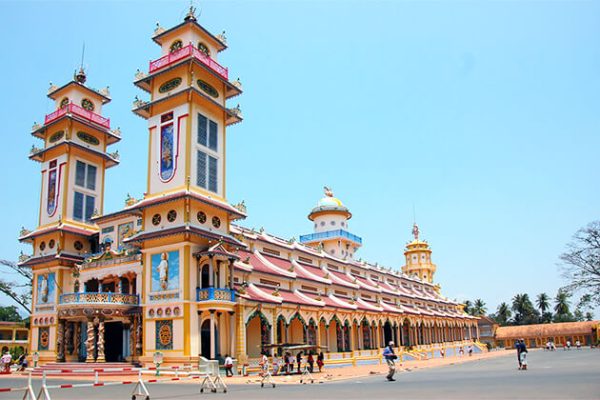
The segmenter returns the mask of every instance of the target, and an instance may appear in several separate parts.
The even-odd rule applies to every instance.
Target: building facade
[[[192,8],[182,23],[168,30],[158,26],[152,39],[160,48],[160,57],[150,62],[148,72],[137,71],[134,84],[149,97],[148,101],[136,99],[132,111],[148,122],[147,191],[140,200],[128,195],[123,209],[105,214],[103,209],[104,171],[118,164],[118,153],[108,153],[108,147],[121,139],[121,132],[110,129],[110,120],[102,114],[102,107],[111,100],[107,90],[98,91],[88,87],[83,69],[63,87],[51,87],[48,96],[56,102],[56,110],[45,117],[44,123],[34,125],[32,135],[44,141],[43,148],[33,148],[30,158],[41,163],[41,190],[38,228],[32,231],[22,230],[20,240],[32,244],[34,254],[22,257],[21,265],[31,266],[34,273],[30,351],[39,353],[41,361],[112,361],[151,362],[154,352],[162,352],[166,363],[196,363],[200,356],[214,360],[230,353],[240,360],[251,360],[274,343],[305,343],[326,346],[330,358],[360,357],[363,351],[374,351],[393,339],[401,351],[423,352],[477,338],[477,321],[463,312],[461,305],[441,295],[439,285],[433,284],[435,270],[429,245],[420,239],[417,225],[413,226],[414,240],[407,244],[403,273],[354,259],[363,239],[349,232],[350,212],[329,188],[309,215],[315,232],[287,241],[262,231],[249,230],[235,222],[246,217],[245,204],[230,205],[226,197],[226,154],[227,128],[242,121],[240,106],[229,108],[226,101],[243,93],[240,81],[229,81],[228,70],[217,62],[218,54],[227,48],[225,35],[213,35],[199,24]]]

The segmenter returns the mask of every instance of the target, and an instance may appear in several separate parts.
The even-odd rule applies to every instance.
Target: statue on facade
[[[169,269],[168,260],[168,256],[166,252],[161,253],[161,260],[158,266],[157,265],[157,270],[159,274],[159,278],[160,286],[162,290],[166,290],[168,287],[168,279]]]

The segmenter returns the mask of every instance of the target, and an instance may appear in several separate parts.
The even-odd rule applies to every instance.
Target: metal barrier
[[[15,392],[24,392],[22,399],[23,400],[34,400],[36,399],[35,394],[33,390],[32,383],[32,373],[33,372],[29,371],[27,386],[14,388],[0,388],[0,393]]]
[[[19,388],[7,388],[3,390],[0,387],[0,392],[5,391],[26,391],[23,400],[51,400],[49,389],[56,389],[83,388],[88,387],[94,388],[106,386],[125,385],[135,384],[131,394],[131,399],[134,400],[141,396],[144,400],[150,400],[150,394],[146,385],[148,384],[172,381],[195,380],[203,379],[200,385],[200,393],[207,389],[214,393],[221,389],[225,394],[227,391],[227,387],[218,374],[218,362],[216,375],[199,371],[189,371],[189,377],[178,377],[179,368],[173,368],[177,377],[172,378],[152,379],[144,381],[142,377],[143,372],[155,371],[157,369],[144,369],[137,368],[138,374],[137,380],[122,381],[114,382],[99,382],[98,372],[106,372],[131,371],[133,368],[111,368],[71,370],[43,370],[42,385],[36,398],[31,385],[31,371],[29,377],[29,383],[27,387]],[[48,385],[47,378],[47,374],[58,374],[62,371],[76,372],[91,371],[95,372],[95,378],[93,383],[60,384],[56,385]]]

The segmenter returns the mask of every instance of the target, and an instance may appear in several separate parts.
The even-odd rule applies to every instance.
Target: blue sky
[[[438,269],[436,279],[450,298],[483,298],[491,311],[518,292],[554,294],[563,283],[557,268],[559,255],[575,230],[597,218],[600,193],[598,160],[600,107],[600,2],[573,2],[348,2],[202,1],[200,23],[216,34],[226,29],[230,49],[220,54],[219,63],[229,67],[231,78],[241,77],[245,93],[230,104],[240,103],[246,121],[228,130],[227,189],[229,202],[247,201],[249,218],[243,223],[288,238],[312,231],[306,215],[321,196],[325,184],[352,210],[351,231],[363,237],[364,246],[356,256],[398,269],[403,263],[403,247],[410,237],[414,206],[423,237],[430,242]],[[5,145],[2,158],[0,257],[16,260],[20,250],[31,251],[15,241],[21,225],[34,229],[38,219],[39,165],[26,158],[32,144],[41,144],[29,134],[32,123],[52,111],[52,102],[44,97],[50,81],[59,85],[70,79],[79,62],[85,40],[89,86],[110,86],[113,101],[104,111],[123,132],[123,141],[113,147],[120,151],[122,164],[107,173],[106,212],[121,208],[127,192],[139,198],[145,190],[147,143],[146,122],[130,112],[133,97],[146,95],[131,84],[136,68],[147,70],[148,60],[159,58],[159,49],[150,39],[157,19],[166,28],[181,22],[189,1],[140,2],[0,2],[0,19],[5,41],[0,69],[5,94],[0,98]]]

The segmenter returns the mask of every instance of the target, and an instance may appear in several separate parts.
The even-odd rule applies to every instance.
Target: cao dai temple
[[[55,110],[31,131],[44,145],[32,148],[30,158],[41,165],[41,190],[38,228],[21,232],[20,241],[32,244],[33,255],[21,257],[21,265],[30,266],[34,272],[30,351],[38,353],[40,362],[152,362],[153,353],[160,351],[166,364],[197,363],[200,356],[216,360],[229,353],[240,360],[254,360],[269,344],[290,343],[325,346],[328,360],[354,360],[378,354],[386,342],[393,340],[404,355],[430,354],[469,343],[477,337],[476,319],[463,313],[461,304],[448,300],[433,281],[436,267],[432,262],[430,245],[420,239],[417,226],[413,228],[414,239],[406,247],[402,273],[354,259],[363,239],[349,232],[350,210],[328,189],[308,216],[315,229],[297,240],[285,240],[261,230],[251,230],[237,224],[247,216],[244,204],[230,205],[225,197],[227,127],[243,121],[239,107],[227,108],[227,100],[242,94],[240,81],[229,81],[228,70],[218,63],[218,54],[227,48],[224,35],[213,35],[198,23],[192,8],[182,23],[167,30],[158,26],[152,39],[160,48],[146,73],[138,71],[134,83],[150,100],[135,100],[133,112],[148,122],[147,191],[140,200],[128,195],[124,209],[106,213],[104,205],[105,171],[119,164],[119,154],[108,149],[122,138],[120,130],[113,130],[103,108],[111,99],[107,89],[97,91],[86,85],[87,76],[82,69],[64,86],[50,86],[48,97],[55,101]]]

